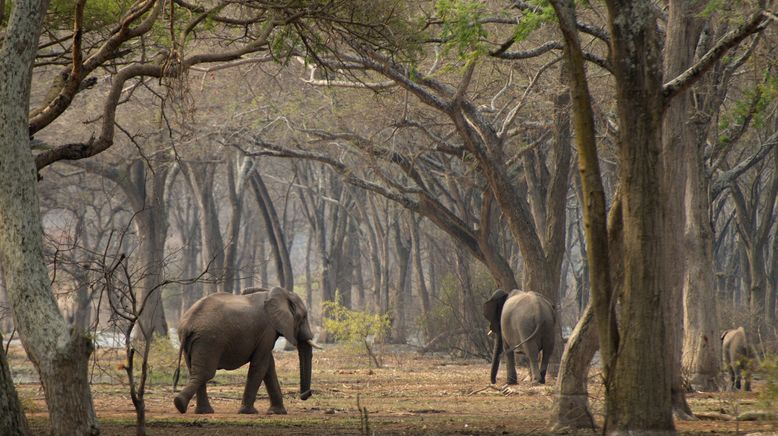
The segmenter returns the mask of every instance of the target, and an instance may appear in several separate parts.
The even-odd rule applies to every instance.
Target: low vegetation
[[[553,385],[530,386],[526,368],[519,368],[520,384],[509,388],[488,384],[489,363],[484,360],[453,357],[447,354],[419,354],[409,346],[384,345],[382,368],[366,368],[362,352],[346,344],[330,346],[314,353],[313,396],[305,403],[297,398],[298,373],[296,352],[276,352],[276,363],[289,415],[263,415],[249,416],[237,414],[247,369],[220,371],[208,388],[215,415],[178,414],[173,405],[171,383],[163,377],[152,377],[146,390],[147,430],[156,435],[213,434],[362,434],[367,421],[371,434],[511,434],[544,432],[554,398]],[[764,420],[765,395],[774,399],[775,381],[768,382],[758,374],[754,392],[693,393],[689,397],[693,411],[709,418],[691,422],[676,422],[681,433],[773,432],[776,428],[774,422]],[[118,435],[134,434],[135,414],[125,381],[118,379],[93,384],[95,406],[103,434]],[[38,383],[18,383],[18,388],[35,435],[46,431],[47,419],[44,395]],[[590,375],[590,393],[596,420],[602,424],[603,394],[596,369]],[[11,349],[14,371],[32,365],[23,358],[23,350],[15,345]],[[124,356],[97,350],[103,365],[117,365]],[[267,404],[267,396],[261,387],[257,405]],[[168,361],[169,353],[163,352],[159,360],[152,358],[152,362]],[[157,368],[154,373],[172,373],[172,369]],[[736,416],[759,420],[735,421]]]

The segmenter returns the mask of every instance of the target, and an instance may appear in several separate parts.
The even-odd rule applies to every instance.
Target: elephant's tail
[[[173,385],[173,392],[176,392],[177,383],[178,383],[180,375],[180,368],[181,358],[184,351],[188,346],[189,335],[186,335],[184,339],[180,344],[179,351],[177,367],[174,373],[173,378],[174,376]]]
[[[508,351],[509,353],[514,351],[535,337],[539,331],[541,324],[542,323],[537,323],[537,325],[535,329],[532,334],[531,334],[525,339],[517,345],[513,347]]]

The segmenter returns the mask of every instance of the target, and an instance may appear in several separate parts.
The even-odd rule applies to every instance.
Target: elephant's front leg
[[[274,358],[270,356],[268,368],[264,378],[263,379],[271,404],[267,411],[268,414],[288,414],[283,404],[283,399],[274,364]]]
[[[272,362],[272,354],[269,356],[258,356],[263,353],[257,352],[251,362],[249,369],[241,406],[238,413],[245,414],[257,414],[258,412],[254,405],[258,389],[268,369],[270,360]]]
[[[509,350],[506,354],[507,362],[506,366],[507,376],[507,385],[514,385],[518,383],[516,368],[516,363],[515,350],[511,350],[509,347]]]

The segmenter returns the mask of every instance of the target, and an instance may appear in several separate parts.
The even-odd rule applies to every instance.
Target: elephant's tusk
[[[325,349],[323,347],[317,344],[311,339],[310,338],[307,342],[310,346],[317,349],[321,350]]]
[[[494,335],[493,329],[492,331],[491,328],[487,334],[488,337],[493,337]]]

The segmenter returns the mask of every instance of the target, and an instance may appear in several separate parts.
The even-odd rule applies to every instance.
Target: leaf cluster
[[[388,315],[383,315],[349,309],[337,302],[328,301],[323,303],[323,314],[324,312],[323,324],[326,330],[331,333],[339,340],[349,343],[361,344],[373,335],[375,342],[380,342],[385,337],[389,330],[391,323]]]

